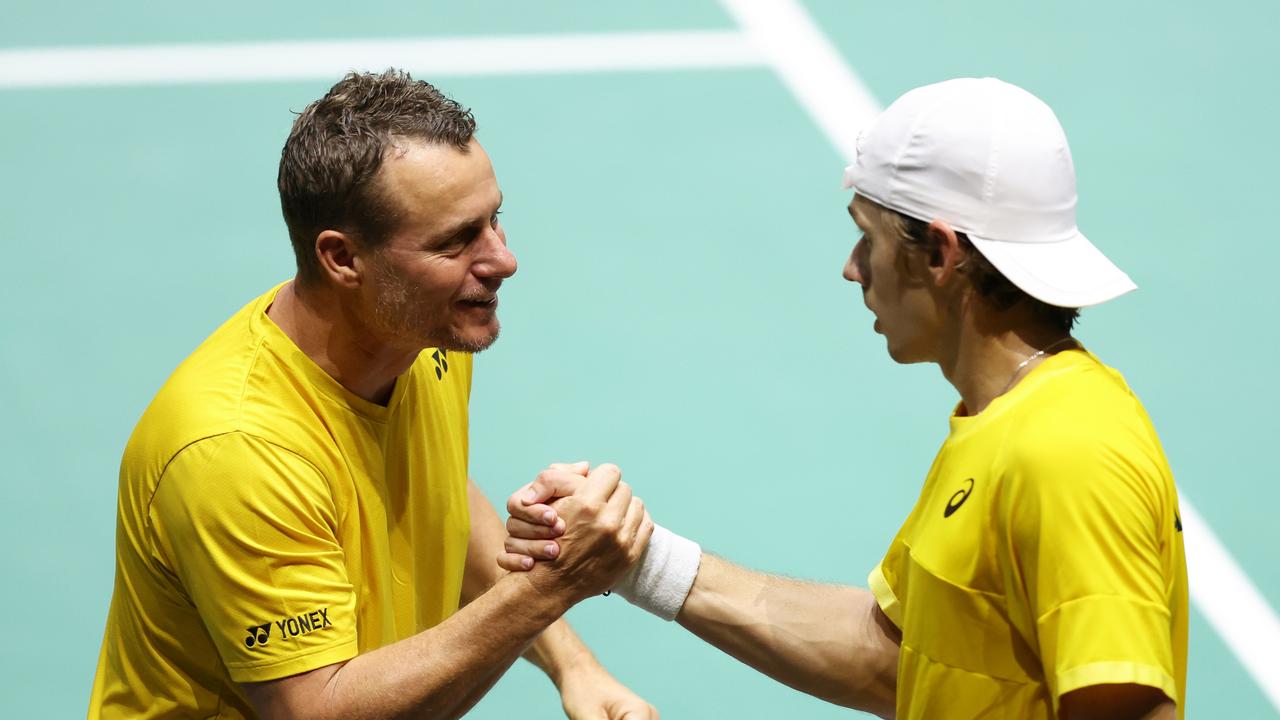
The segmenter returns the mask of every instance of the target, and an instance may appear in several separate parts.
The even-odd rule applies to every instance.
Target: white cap
[[[1081,307],[1099,304],[1137,288],[1133,281],[1080,233],[1076,223],[1077,196],[1074,168],[1066,137],[1052,109],[1029,92],[994,78],[959,78],[911,90],[893,103],[858,137],[856,162],[845,170],[845,186],[883,206],[923,221],[941,220],[968,236],[976,248],[1011,282],[1031,296],[1054,306]]]

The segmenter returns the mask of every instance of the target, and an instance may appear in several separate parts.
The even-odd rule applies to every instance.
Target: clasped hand
[[[631,487],[621,480],[621,470],[613,464],[603,464],[592,470],[584,463],[555,464],[542,471],[533,482],[521,488],[508,499],[507,537],[504,552],[497,557],[498,565],[511,572],[530,571],[530,578],[544,584],[548,591],[568,591],[575,601],[607,591],[616,584],[643,554],[653,530],[653,523],[640,499],[633,496]]]

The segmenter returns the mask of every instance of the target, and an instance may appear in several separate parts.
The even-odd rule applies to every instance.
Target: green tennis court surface
[[[0,531],[11,570],[1,602],[8,651],[0,656],[0,717],[76,717],[84,712],[111,589],[117,461],[134,422],[173,367],[229,314],[292,271],[292,260],[274,189],[276,159],[293,115],[338,78],[293,76],[198,78],[176,60],[158,82],[156,64],[92,82],[67,48],[171,45],[172,56],[231,43],[485,39],[571,34],[582,47],[556,68],[483,65],[486,45],[460,45],[470,68],[418,72],[473,108],[507,199],[503,218],[521,270],[503,289],[504,338],[478,359],[472,409],[472,474],[497,502],[551,460],[616,461],[660,522],[741,563],[800,577],[862,584],[914,500],[955,398],[934,368],[893,366],[855,289],[839,277],[855,235],[845,213],[840,144],[807,101],[730,6],[714,2],[365,4],[358,16],[341,4],[232,2],[198,10],[146,4],[32,3],[8,4],[0,34],[0,235],[7,257],[0,339],[7,403],[0,420],[6,463],[0,496],[11,515]],[[1280,392],[1273,274],[1280,252],[1268,227],[1280,147],[1271,39],[1280,11],[1266,3],[1076,3],[1056,6],[850,3],[808,0],[802,6],[836,49],[836,56],[881,104],[922,83],[959,75],[996,75],[1029,88],[1055,107],[1071,139],[1081,187],[1080,227],[1138,281],[1141,291],[1084,315],[1079,337],[1105,361],[1123,371],[1151,412],[1187,502],[1220,543],[1197,541],[1187,717],[1276,717],[1280,590],[1280,474],[1273,459]],[[843,717],[851,714],[772,683],[671,626],[604,597],[576,608],[569,617],[608,667],[670,717]],[[531,666],[519,663],[474,711],[476,717],[557,717],[555,689]],[[41,66],[14,64],[16,50],[59,49]],[[629,40],[670,39],[670,55]]]

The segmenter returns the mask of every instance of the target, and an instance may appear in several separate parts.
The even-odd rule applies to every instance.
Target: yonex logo
[[[975,481],[971,478],[966,480],[967,486],[953,494],[949,500],[944,511],[944,518],[950,517],[955,512],[964,504],[972,491]]]
[[[248,637],[243,641],[247,648],[252,648],[256,645],[265,645],[269,640],[271,628],[271,623],[269,622],[264,624],[256,626],[252,626],[248,628]]]
[[[436,365],[435,371],[438,379],[442,379],[443,374],[448,371],[447,350],[437,349],[432,352],[432,357]]]
[[[328,608],[323,608],[316,611],[259,625],[247,627],[248,635],[243,641],[247,648],[266,645],[270,639],[273,626],[278,630],[277,637],[283,639],[293,638],[323,629],[332,625],[327,615]]]

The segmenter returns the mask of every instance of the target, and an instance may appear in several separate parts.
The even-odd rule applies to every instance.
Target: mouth
[[[872,313],[873,317],[873,330],[878,333],[883,334],[882,326],[879,318],[878,314],[867,305],[868,311]]]
[[[457,301],[457,304],[464,309],[482,312],[491,312],[497,309],[498,299],[496,295],[480,298],[468,298]]]

